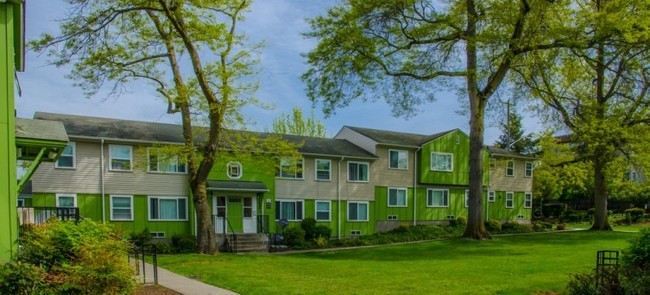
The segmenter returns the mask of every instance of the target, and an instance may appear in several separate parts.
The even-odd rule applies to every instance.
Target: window
[[[149,220],[166,220],[170,221],[181,220],[187,220],[187,197],[149,197]]]
[[[317,159],[315,161],[316,172],[315,176],[316,180],[329,181],[331,178],[331,160]]]
[[[56,207],[77,207],[77,198],[76,194],[56,194]]]
[[[467,208],[469,204],[469,190],[465,190],[464,201],[464,206]]]
[[[533,177],[533,163],[531,162],[525,162],[525,177]]]
[[[292,159],[286,158],[281,160],[279,172],[279,177],[283,178],[287,178],[302,179],[303,177],[303,159]]]
[[[25,199],[19,198],[21,199],[17,199],[17,206],[20,207],[24,207],[25,205]]]
[[[369,164],[365,162],[348,162],[348,181],[361,182],[368,182],[369,176]]]
[[[165,238],[165,232],[150,232],[150,236],[153,238]]]
[[[179,161],[179,157],[175,155],[165,155],[157,152],[157,150],[152,148],[148,148],[149,160],[149,172],[172,173],[187,173],[186,164]]]
[[[302,200],[276,200],[275,216],[277,220],[282,219],[291,220],[295,221],[303,219],[303,204],[304,204]]]
[[[445,189],[427,189],[427,207],[449,207],[449,191]]]
[[[520,215],[522,214],[518,215],[517,214],[517,219],[525,219],[524,215]]]
[[[368,221],[368,202],[357,202],[352,201],[348,202],[348,221]]]
[[[514,176],[514,173],[515,165],[513,160],[508,160],[506,164],[506,176]]]
[[[495,192],[493,191],[488,191],[488,202],[495,202]]]
[[[404,188],[389,188],[388,191],[388,206],[391,207],[406,207],[407,205],[407,190]]]
[[[527,193],[524,194],[524,208],[532,208],[532,204],[533,200],[532,193],[527,192]]]
[[[408,161],[408,153],[407,151],[399,150],[389,150],[389,168],[394,169],[401,169],[405,170],[407,169]]]
[[[446,218],[450,220],[455,219],[455,216],[453,215],[447,215]]]
[[[123,171],[131,171],[132,153],[132,146],[116,145],[109,145],[110,170]]]
[[[74,142],[69,142],[65,149],[63,151],[59,159],[56,161],[55,166],[57,168],[75,168],[76,165],[75,160],[75,154],[76,146]]]
[[[229,162],[227,166],[227,174],[229,178],[238,179],[242,176],[242,165],[238,162]]]
[[[350,236],[361,236],[361,230],[350,230]]]
[[[331,205],[330,201],[316,201],[315,204],[316,208],[315,209],[316,214],[315,219],[318,221],[330,221],[330,209]]]
[[[388,215],[387,218],[387,220],[398,220],[398,216],[396,215]]]
[[[110,207],[111,213],[111,220],[124,220],[128,221],[133,220],[133,197],[124,195],[112,195],[110,198],[111,204],[110,202],[111,209]]]
[[[514,208],[514,193],[512,192],[506,192],[506,200],[505,207],[508,208]]]
[[[453,171],[453,154],[449,153],[438,153],[435,152],[431,153],[431,170],[434,171],[445,171],[449,172]]]

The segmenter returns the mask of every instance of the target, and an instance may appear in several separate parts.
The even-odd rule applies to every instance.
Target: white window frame
[[[64,169],[75,169],[76,167],[76,143],[74,142],[69,142],[68,144],[59,158],[55,163],[55,168]],[[59,164],[59,160],[63,157],[71,157],[72,159],[72,166],[60,166]],[[71,148],[71,155],[65,155],[65,150],[69,148]]]
[[[432,171],[449,172],[453,172],[453,153],[432,152],[431,153],[430,166],[430,170]],[[436,158],[439,156],[448,156],[449,162],[449,168],[447,169],[438,169],[438,167],[434,167],[434,164],[438,161],[434,161],[434,158]]]
[[[514,177],[515,175],[515,164],[514,160],[507,160],[506,163],[505,175],[509,177]],[[513,165],[512,166],[512,167],[509,166]]]
[[[427,198],[426,203],[427,201],[427,207],[436,208],[448,208],[449,206],[449,190],[447,189],[427,188]],[[441,205],[435,205],[433,201],[433,193],[435,192],[438,191],[442,192],[443,204]]]
[[[315,159],[314,171],[315,175],[314,176],[316,181],[331,181],[332,168],[331,161],[332,160],[322,159]],[[319,162],[326,162],[328,165],[327,175],[327,179],[323,178],[319,178],[319,171],[322,172],[326,171],[325,170],[321,170],[317,167],[319,167]]]
[[[150,236],[154,239],[166,238],[165,237],[165,232],[155,231],[154,232],[150,232]]]
[[[506,192],[505,199],[505,208],[509,209],[513,209],[514,207],[514,193],[512,192]],[[510,206],[508,206],[508,203],[510,199]]]
[[[389,187],[387,190],[387,206],[390,207],[407,207],[408,205],[408,191],[406,188],[394,187]],[[395,204],[391,204],[391,200],[390,195],[391,197],[391,191],[396,191],[397,195],[395,200],[396,202]],[[399,192],[404,192],[404,195],[403,204],[400,204],[399,196]]]
[[[134,219],[133,197],[132,195],[131,195],[110,195],[110,217],[111,221],[133,221]],[[114,213],[114,208],[114,202],[113,204],[114,198],[128,198],[130,202],[129,208],[130,212],[130,218],[127,219],[123,218],[115,218]],[[121,208],[119,209],[123,209],[125,208]]]
[[[17,207],[24,207],[26,202],[25,203],[25,199],[23,198],[18,198],[17,201]]]
[[[405,150],[389,149],[388,154],[388,168],[391,169],[404,170],[408,170],[408,157],[409,159],[408,151]],[[390,164],[392,164],[391,157],[393,153],[397,153],[397,167],[394,167]],[[403,162],[399,160],[402,159],[402,154],[404,157],[404,167],[400,167],[400,163],[402,163]]]
[[[147,211],[149,221],[188,221],[188,216],[189,198],[184,196],[148,196],[147,201]],[[184,212],[185,218],[169,219],[153,218],[151,213],[152,213],[151,203],[153,198],[158,200],[158,216],[160,216],[160,199],[169,200],[173,199],[178,201],[182,199],[185,200],[185,208]],[[177,215],[179,215],[180,211],[176,211]]]
[[[296,159],[288,158],[284,158],[280,160],[279,170],[278,173],[278,177],[284,179],[304,179],[304,158]],[[293,168],[289,167],[290,169],[289,173],[293,173],[293,176],[289,175],[283,175],[283,167],[294,166]]]
[[[232,161],[227,164],[226,171],[227,176],[231,179],[239,179],[242,177],[243,173],[243,167],[241,163],[236,161]],[[238,174],[234,175],[233,170],[234,169],[236,170]]]
[[[305,204],[305,201],[301,199],[276,199],[275,202],[276,209],[275,220],[279,220],[283,218],[280,216],[282,212],[282,206],[281,208],[282,203],[296,203],[300,202],[300,215],[302,216],[298,216],[298,211],[294,212],[297,218],[295,219],[285,219],[288,221],[300,221],[304,219],[305,217],[305,212],[304,208]],[[295,208],[297,209],[298,208],[298,204],[296,204]],[[281,212],[278,215],[277,212]]]
[[[315,220],[318,221],[331,221],[331,201],[317,201],[319,200],[315,201]],[[319,210],[318,204],[320,203],[323,203],[328,205],[328,207],[327,211]],[[319,211],[320,213],[327,212],[328,218],[326,219],[320,219],[318,216]]]
[[[73,199],[73,207],[77,207],[77,194],[58,193],[55,196],[56,201],[55,202],[56,207],[62,207],[60,204],[60,198],[63,197],[72,197]]]
[[[467,208],[469,207],[469,190],[465,190],[464,199],[464,207]]]
[[[496,195],[495,191],[488,191],[488,199],[487,197],[488,202],[494,203],[496,199]]]
[[[161,168],[161,157],[158,155],[152,155],[151,150],[156,148],[147,148],[147,159],[148,163],[147,172],[159,173],[172,174],[187,174],[187,163],[181,163],[177,155],[173,156],[168,159],[170,161],[174,161],[178,170],[182,166],[184,171],[161,171],[160,166]],[[156,170],[152,170],[151,163],[153,157],[155,157],[156,163]]]
[[[533,196],[531,192],[525,192],[524,195],[524,203],[523,207],[526,208],[532,208],[533,200]]]
[[[369,182],[370,176],[370,164],[369,162],[349,161],[348,162],[347,168],[348,166],[347,172],[348,176],[347,178],[348,182],[361,182],[365,183]],[[355,180],[351,179],[350,166],[353,164],[360,166],[358,165],[363,165],[367,166],[366,172],[367,170],[366,180]]]
[[[347,204],[347,215],[346,217],[347,221],[354,222],[365,222],[369,221],[369,214],[370,210],[368,201],[348,201]],[[359,214],[358,210],[357,213],[357,219],[350,219],[350,212],[351,212],[350,208],[351,204],[356,204],[357,206],[357,211],[359,206],[357,205],[363,204],[366,206],[366,219],[358,219]]]
[[[533,163],[528,161],[524,163],[525,170],[524,177],[531,178],[533,177]]]
[[[109,144],[109,152],[108,150],[109,158],[109,171],[132,171],[133,167],[133,147],[128,145],[125,145]],[[129,162],[129,169],[117,169],[113,168],[113,165],[112,160],[114,159],[112,153],[112,148],[115,147],[128,147],[130,156],[128,160]],[[126,160],[128,159],[122,158],[116,158],[115,159],[122,160]]]

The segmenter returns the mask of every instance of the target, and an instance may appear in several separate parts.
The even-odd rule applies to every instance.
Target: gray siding
[[[54,163],[45,163],[39,167],[32,178],[33,186],[33,192],[44,193],[78,193],[101,194],[101,183],[100,142],[81,142],[77,141],[75,154],[76,167],[72,169],[66,168],[54,168]],[[162,195],[185,196],[189,194],[189,188],[186,174],[150,173],[146,171],[147,163],[135,163],[133,171],[110,171],[108,166],[109,162],[108,147],[110,143],[104,143],[104,182],[105,194],[154,195]],[[123,143],[114,143],[128,145]],[[134,145],[134,154],[136,148]]]
[[[532,192],[533,178],[531,177],[525,177],[525,163],[526,161],[518,159],[514,159],[514,176],[506,176],[506,169],[507,161],[512,159],[498,158],[492,158],[490,165],[490,191],[501,191],[524,192]],[[534,170],[533,175],[534,177]]]
[[[373,164],[371,170],[371,182],[375,185],[379,186],[398,187],[412,187],[414,183],[414,170],[415,166],[414,161],[414,151],[402,148],[395,148],[380,146],[376,148],[378,159]],[[389,168],[389,150],[396,150],[407,151],[408,158],[407,170],[395,169]]]

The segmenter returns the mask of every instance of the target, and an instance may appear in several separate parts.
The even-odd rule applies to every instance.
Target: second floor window
[[[525,162],[525,177],[532,177],[533,175],[533,163],[531,162]]]
[[[317,159],[315,160],[316,172],[316,180],[320,180],[329,181],[331,178],[331,160]]]
[[[515,164],[513,160],[508,160],[506,163],[506,176],[514,176]]]
[[[358,182],[368,182],[369,178],[369,164],[365,162],[349,162],[348,165],[348,179],[349,181]]]
[[[123,171],[131,171],[132,167],[132,147],[123,145],[109,145],[109,152],[110,170]]]
[[[159,154],[153,149],[148,149],[149,155],[149,172],[172,173],[185,173],[187,172],[185,163],[181,163],[178,156],[170,155],[165,155]]]
[[[63,151],[60,157],[55,164],[56,169],[57,168],[75,168],[75,158],[76,146],[74,142],[69,142],[65,149]]]
[[[449,153],[438,153],[434,152],[432,153],[431,154],[431,167],[430,167],[432,171],[444,171],[449,172],[453,171],[453,154]]]
[[[389,168],[394,169],[407,169],[408,161],[408,153],[407,151],[397,150],[390,150],[389,153]]]
[[[282,178],[290,178],[303,179],[303,159],[295,159],[285,158],[280,161],[280,166],[278,176]]]

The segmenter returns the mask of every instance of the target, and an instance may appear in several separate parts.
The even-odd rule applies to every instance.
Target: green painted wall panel
[[[532,208],[524,208],[524,192],[514,192],[514,197],[513,208],[506,208],[506,191],[495,191],[495,202],[484,202],[489,220],[529,222],[532,216]],[[518,218],[518,216],[523,216],[523,218]]]
[[[413,188],[407,188],[407,207],[388,206],[388,187],[379,186],[375,188],[375,205],[374,216],[377,221],[387,221],[389,215],[397,217],[396,221],[400,221],[407,222],[413,220]]]

